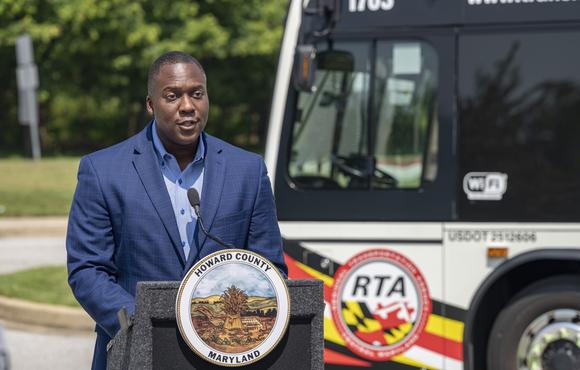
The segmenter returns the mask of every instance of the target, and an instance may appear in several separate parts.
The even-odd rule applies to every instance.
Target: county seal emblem
[[[247,365],[263,358],[277,345],[287,329],[290,314],[289,293],[283,278],[275,267],[269,261],[255,253],[242,250],[230,249],[211,254],[192,267],[183,280],[179,289],[176,304],[176,314],[178,327],[184,340],[193,351],[206,360],[215,364],[230,367]]]

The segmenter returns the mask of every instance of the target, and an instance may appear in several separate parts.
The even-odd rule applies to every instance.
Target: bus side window
[[[529,30],[487,34],[479,32],[466,32],[460,36],[458,60],[459,175],[457,181],[463,181],[471,172],[484,172],[499,173],[507,176],[506,190],[500,201],[473,200],[468,198],[465,190],[458,202],[460,219],[471,221],[489,220],[514,221],[580,221],[580,147],[577,142],[580,134],[580,50],[572,46],[577,44],[580,37],[579,29],[555,29],[550,31]]]

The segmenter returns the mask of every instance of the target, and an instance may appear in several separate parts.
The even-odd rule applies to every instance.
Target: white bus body
[[[279,222],[291,278],[319,278],[325,281],[325,365],[327,369],[373,368],[378,369],[562,370],[580,368],[580,105],[580,1],[502,0],[365,0],[315,1],[291,0],[289,5],[273,96],[265,156],[277,202]]]

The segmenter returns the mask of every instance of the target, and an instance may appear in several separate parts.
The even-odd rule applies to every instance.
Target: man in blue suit
[[[203,257],[225,248],[200,232],[199,223],[187,199],[187,190],[192,187],[199,191],[201,216],[207,231],[238,248],[253,251],[270,260],[286,279],[287,273],[276,215],[274,199],[264,162],[260,156],[241,150],[205,133],[209,107],[205,72],[197,60],[183,52],[170,52],[157,59],[151,67],[148,83],[147,109],[155,118],[142,132],[122,143],[83,157],[79,166],[78,181],[69,217],[67,240],[69,283],[76,298],[96,322],[97,339],[92,369],[106,369],[106,345],[121,327],[116,314],[124,306],[131,315],[134,311],[137,281],[158,281],[181,280],[190,268]]]

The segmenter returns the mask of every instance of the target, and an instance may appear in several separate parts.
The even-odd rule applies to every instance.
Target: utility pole
[[[19,123],[22,125],[28,125],[29,127],[32,151],[32,155],[35,160],[41,160],[41,153],[38,126],[39,126],[39,120],[37,90],[39,85],[38,68],[34,61],[33,45],[30,36],[23,34],[17,37],[16,44],[17,67],[16,71],[19,99],[18,97],[19,107]]]

